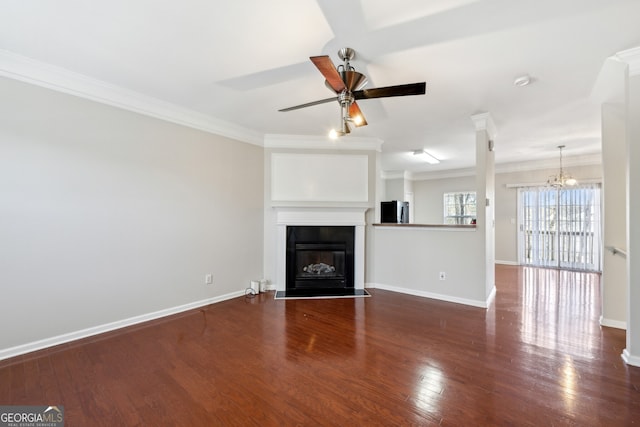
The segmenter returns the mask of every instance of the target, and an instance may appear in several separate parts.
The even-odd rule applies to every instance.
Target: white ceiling
[[[354,131],[352,136],[383,139],[382,170],[435,171],[469,167],[474,164],[474,129],[470,115],[490,111],[499,132],[495,142],[497,163],[557,158],[557,144],[566,144],[565,155],[592,155],[600,152],[599,107],[588,99],[604,60],[619,51],[640,46],[640,0],[424,0],[366,1],[306,0],[164,1],[152,0],[93,2],[81,0],[6,1],[0,2],[0,49],[233,123],[261,134],[324,135],[339,124],[339,107],[334,102],[281,114],[278,109],[332,96],[308,56],[329,54],[336,65],[340,63],[336,52],[342,47],[352,47],[358,53],[352,65],[370,78],[367,88],[427,81],[427,95],[359,101],[369,125]],[[438,165],[418,164],[408,153],[421,147],[443,161]],[[514,87],[514,78],[529,73],[534,83],[525,87]],[[347,145],[351,136],[339,140]]]

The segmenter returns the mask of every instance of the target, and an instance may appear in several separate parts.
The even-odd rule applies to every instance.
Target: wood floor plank
[[[496,267],[496,298],[488,310],[374,289],[371,298],[312,300],[274,300],[271,292],[249,299],[243,297],[0,362],[0,404],[64,404],[68,425],[216,425],[232,426],[309,425],[318,426],[349,425],[489,425],[538,426],[543,425],[624,426],[640,424],[640,368],[625,365],[620,356],[625,346],[625,331],[600,326],[599,275],[509,266]]]

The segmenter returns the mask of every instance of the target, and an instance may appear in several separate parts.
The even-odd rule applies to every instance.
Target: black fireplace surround
[[[329,294],[333,292],[339,294],[354,289],[354,260],[355,226],[287,226],[286,239],[286,295]]]

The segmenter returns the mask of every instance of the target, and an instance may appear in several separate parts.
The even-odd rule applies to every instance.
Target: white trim
[[[365,213],[368,208],[338,208],[332,207],[327,209],[319,208],[276,208],[276,225],[294,225],[298,226],[305,225],[333,225],[338,226],[342,225],[349,226],[366,226]]]
[[[434,171],[412,172],[408,175],[404,175],[402,171],[383,171],[380,176],[384,179],[390,179],[403,178],[415,181],[456,178],[462,177],[475,176],[476,172],[475,168],[462,168],[460,169],[454,169],[438,171]],[[521,172],[550,169],[558,169],[558,158],[553,158],[538,160],[534,160],[523,162],[497,163],[495,167],[495,174],[501,174],[515,172]],[[601,165],[602,161],[601,153],[592,153],[577,156],[563,157],[563,166],[570,167]]]
[[[263,146],[263,135],[247,128],[222,120],[155,98],[96,79],[55,66],[41,62],[4,50],[0,50],[0,76],[6,77],[109,105],[214,134],[256,145]]]
[[[627,325],[625,321],[621,321],[617,320],[607,319],[602,316],[600,316],[600,318],[599,322],[601,326],[610,327],[625,330],[627,329]]]
[[[380,289],[422,297],[448,302],[488,309],[490,299],[493,295],[490,295],[487,301],[473,300],[446,295],[428,292],[415,289],[405,288],[376,283],[369,283],[367,287],[371,288]]]
[[[626,85],[626,77],[628,70],[628,65],[619,58],[614,55],[606,59],[603,64],[590,94],[589,98],[591,102],[599,107],[603,104],[608,103],[625,103]]]
[[[271,134],[264,135],[264,148],[310,149],[347,150],[369,150],[381,152],[382,148],[383,140],[375,138],[347,136],[333,140],[327,136],[297,135]]]
[[[514,266],[518,266],[521,265],[517,262],[513,261],[499,260],[495,260],[495,264],[506,265]]]
[[[464,168],[466,169],[445,170],[441,171],[423,172],[412,172],[411,179],[415,181],[419,181],[441,179],[457,178],[462,177],[475,176],[476,172],[475,168]]]
[[[640,75],[640,47],[637,47],[629,49],[617,53],[613,56],[629,65],[629,76],[633,76]]]
[[[628,351],[629,350],[625,348],[622,353],[621,356],[625,363],[629,365],[636,366],[640,367],[640,357],[631,355]]]
[[[471,116],[471,119],[474,123],[476,131],[486,130],[490,140],[496,137],[496,128],[491,116],[490,112],[486,112],[477,114]]]
[[[2,360],[65,343],[82,339],[145,322],[179,313],[245,295],[243,290],[215,297],[157,311],[109,323],[72,332],[24,344],[0,350],[0,360]]]
[[[365,271],[365,231],[366,221],[365,214],[368,208],[299,208],[276,208],[277,243],[276,248],[276,291],[286,291],[286,234],[287,226],[354,226],[355,230],[354,253],[354,289],[364,289]]]
[[[414,173],[409,171],[381,171],[380,176],[381,179],[386,180],[395,179],[414,180]]]
[[[519,172],[536,170],[555,169],[559,168],[558,157],[550,158],[537,160],[533,160],[525,162],[519,162],[503,163],[496,166],[496,174],[501,173]],[[563,156],[563,167],[566,168],[582,166],[602,165],[602,153],[591,153],[589,154],[570,156]]]
[[[494,285],[491,290],[491,291],[486,299],[486,308],[488,308],[495,299],[496,294],[497,290],[495,285]]]
[[[517,183],[505,184],[505,188],[513,188],[534,187],[546,187],[548,184],[545,182],[535,182],[533,183]],[[603,178],[598,178],[582,179],[582,178],[578,180],[577,185],[584,184],[602,184]]]
[[[522,226],[522,220],[524,215],[523,208],[522,194],[522,190],[518,189],[516,192],[516,233],[517,255],[517,262],[519,265],[524,264],[526,260],[524,244],[524,229]]]

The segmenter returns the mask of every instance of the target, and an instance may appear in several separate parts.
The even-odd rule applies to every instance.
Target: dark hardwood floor
[[[497,298],[488,310],[373,289],[371,298],[314,300],[274,300],[271,292],[252,299],[238,298],[167,318],[0,362],[0,405],[64,405],[67,426],[165,426],[373,425],[626,426],[640,424],[640,368],[625,366],[620,356],[625,344],[625,331],[599,326],[599,275],[507,266],[497,266]]]

